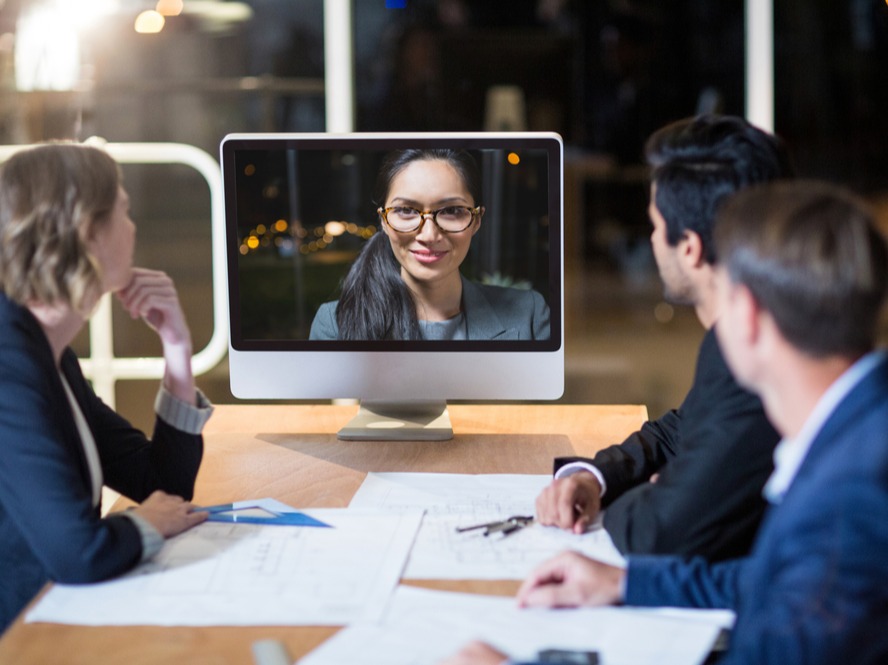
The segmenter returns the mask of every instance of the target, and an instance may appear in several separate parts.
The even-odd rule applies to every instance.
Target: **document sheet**
[[[206,522],[167,541],[156,557],[123,577],[101,583],[85,585],[55,585],[27,615],[25,620],[94,625],[342,625],[361,619],[376,620],[382,615],[402,572],[421,519],[421,510],[398,514],[334,509],[313,509],[302,511],[334,527],[329,528]],[[277,502],[266,500],[260,504],[277,511],[295,510]]]
[[[425,515],[404,575],[407,579],[523,579],[540,563],[566,549],[572,549],[614,565],[624,565],[625,561],[599,522],[581,536],[560,529],[534,524],[504,537],[500,534],[483,535],[483,529],[458,533],[457,528],[518,515],[533,516],[536,496],[552,479],[546,475],[499,474],[369,473],[350,503],[350,507],[398,512],[404,510],[425,509]]]
[[[478,639],[488,642],[516,660],[533,660],[539,650],[549,648],[597,651],[604,665],[697,665],[703,662],[721,630],[717,622],[675,617],[621,608],[554,610],[518,609],[513,598],[473,595],[419,589],[401,585],[397,590],[384,621],[378,624],[362,622],[346,628],[298,661],[299,665],[431,665],[454,653],[469,640]]]

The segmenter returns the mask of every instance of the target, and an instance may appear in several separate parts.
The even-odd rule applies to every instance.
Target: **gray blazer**
[[[550,335],[550,310],[544,298],[536,291],[481,284],[467,280],[462,277],[462,303],[467,325],[467,336],[469,340],[529,340],[548,339]],[[338,340],[338,327],[336,319],[337,300],[321,305],[312,323],[309,339],[318,340]]]

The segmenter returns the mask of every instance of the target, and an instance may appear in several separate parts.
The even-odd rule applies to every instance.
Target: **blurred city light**
[[[159,33],[163,28],[165,24],[165,19],[163,15],[156,11],[152,10],[147,10],[139,14],[135,21],[134,28],[137,33],[144,34],[152,34]]]
[[[346,232],[347,226],[345,223],[338,221],[328,221],[325,226],[325,231],[327,235],[334,236],[339,236]]]
[[[69,0],[44,0],[23,9],[17,23],[14,49],[16,89],[24,91],[37,90],[74,90],[80,81],[81,71],[80,31],[93,25],[100,19],[118,10],[119,6],[118,0],[80,0],[76,3]]]
[[[158,0],[155,9],[158,13],[164,16],[179,16],[182,12],[184,8],[184,0]]]

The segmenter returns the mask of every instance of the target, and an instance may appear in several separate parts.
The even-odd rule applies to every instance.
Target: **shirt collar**
[[[771,503],[780,502],[794,479],[810,448],[823,426],[841,402],[866,375],[888,356],[885,351],[873,351],[862,357],[842,374],[824,393],[796,436],[791,438],[783,438],[774,449],[774,460],[775,468],[763,490],[764,497]]]

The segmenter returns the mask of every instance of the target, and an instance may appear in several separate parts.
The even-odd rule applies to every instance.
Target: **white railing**
[[[355,88],[353,54],[353,21],[351,0],[324,0],[324,44],[326,131],[332,133],[346,133],[354,131],[354,92]]]
[[[210,193],[212,237],[213,332],[207,345],[191,358],[194,375],[204,374],[221,362],[228,351],[228,313],[224,224],[224,206],[221,173],[218,163],[207,153],[193,146],[175,143],[107,143],[102,146],[121,164],[184,164],[197,170],[207,181]],[[96,394],[113,408],[115,404],[115,383],[121,379],[158,379],[163,377],[164,361],[159,357],[114,357],[111,297],[106,294],[89,322],[90,356],[79,359],[84,373],[91,380]],[[4,161],[14,153],[30,146],[17,145],[13,146],[0,146],[0,161]]]
[[[774,132],[774,59],[773,0],[745,0],[745,92],[746,102],[745,114],[748,121],[767,131]]]

